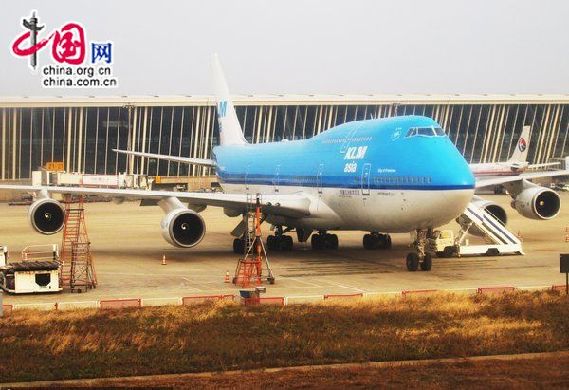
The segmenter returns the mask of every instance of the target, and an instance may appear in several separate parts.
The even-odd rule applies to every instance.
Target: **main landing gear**
[[[416,239],[412,244],[416,251],[409,253],[406,258],[406,264],[408,271],[412,272],[417,271],[419,268],[423,271],[430,271],[432,266],[432,257],[431,253],[427,252],[428,240],[433,237],[432,229],[425,230],[423,229],[417,229],[416,234]]]
[[[368,250],[382,249],[391,249],[392,245],[391,236],[388,234],[384,234],[375,232],[371,232],[373,233],[363,235],[363,247]]]
[[[338,249],[339,245],[338,235],[324,232],[319,232],[312,234],[311,239],[311,246],[313,250],[326,250],[324,249],[334,250]]]
[[[283,230],[282,226],[275,226],[275,235],[269,235],[266,242],[268,250],[289,251],[293,250],[293,237],[283,234],[290,230]]]

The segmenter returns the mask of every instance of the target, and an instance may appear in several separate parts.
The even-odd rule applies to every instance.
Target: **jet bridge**
[[[459,257],[465,255],[486,255],[515,254],[524,255],[521,240],[516,235],[511,232],[495,217],[490,213],[472,204],[470,204],[459,218],[461,221],[461,230],[456,241],[456,253]],[[484,237],[487,243],[480,245],[469,245],[466,238],[469,232],[474,231]]]

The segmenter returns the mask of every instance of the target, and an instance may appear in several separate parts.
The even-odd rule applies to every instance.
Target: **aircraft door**
[[[280,164],[276,166],[275,173],[273,180],[274,191],[275,193],[279,193],[279,189],[280,171]]]
[[[319,164],[318,170],[316,178],[317,190],[319,195],[322,195],[322,179],[324,164]]]
[[[246,193],[249,193],[250,189],[250,179],[249,174],[250,176],[250,170],[251,164],[247,164],[245,175],[245,187]]]
[[[362,196],[369,196],[370,194],[370,189],[371,167],[371,163],[365,163],[363,166],[362,170],[361,179],[361,184]]]

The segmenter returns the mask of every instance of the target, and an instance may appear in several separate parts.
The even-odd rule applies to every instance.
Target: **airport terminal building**
[[[106,97],[0,98],[0,180],[29,180],[32,172],[48,162],[63,161],[67,172],[114,175],[122,172],[158,176],[199,176],[211,174],[210,169],[172,162],[130,157],[112,152],[114,148],[187,157],[209,158],[212,147],[219,143],[214,99],[210,96],[160,96],[132,97]],[[543,163],[569,155],[569,95],[397,95],[391,96],[369,95],[271,95],[267,96],[235,96],[234,101],[239,119],[250,142],[276,141],[308,138],[336,125],[350,121],[398,115],[425,115],[438,121],[469,162],[490,162],[508,159],[525,124],[531,126],[531,138],[528,159],[531,163]]]

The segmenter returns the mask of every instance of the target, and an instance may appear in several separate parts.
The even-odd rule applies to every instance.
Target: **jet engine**
[[[473,199],[469,205],[484,210],[490,214],[504,225],[506,225],[507,221],[507,216],[506,212],[503,207],[496,203],[491,201],[486,200],[477,196],[474,196]],[[463,229],[469,227],[468,232],[473,235],[484,237],[484,233],[482,232],[474,225],[469,226],[470,221],[465,216],[458,216],[457,221]]]
[[[507,222],[507,215],[505,209],[497,203],[480,198],[475,196],[471,204],[487,212],[502,223],[505,226]]]
[[[64,227],[65,215],[64,209],[60,202],[57,201],[50,198],[42,198],[37,200],[30,206],[28,214],[32,227],[38,232],[47,235],[57,233]]]
[[[161,222],[161,229],[164,239],[172,245],[183,248],[190,248],[198,244],[204,237],[206,229],[205,222],[201,216],[195,212],[186,208],[178,208],[171,211],[165,215]]]
[[[549,189],[539,186],[532,186],[525,189],[515,197],[511,204],[512,207],[519,213],[525,217],[533,219],[542,220],[552,219],[559,213],[560,207],[560,198],[557,193]]]

